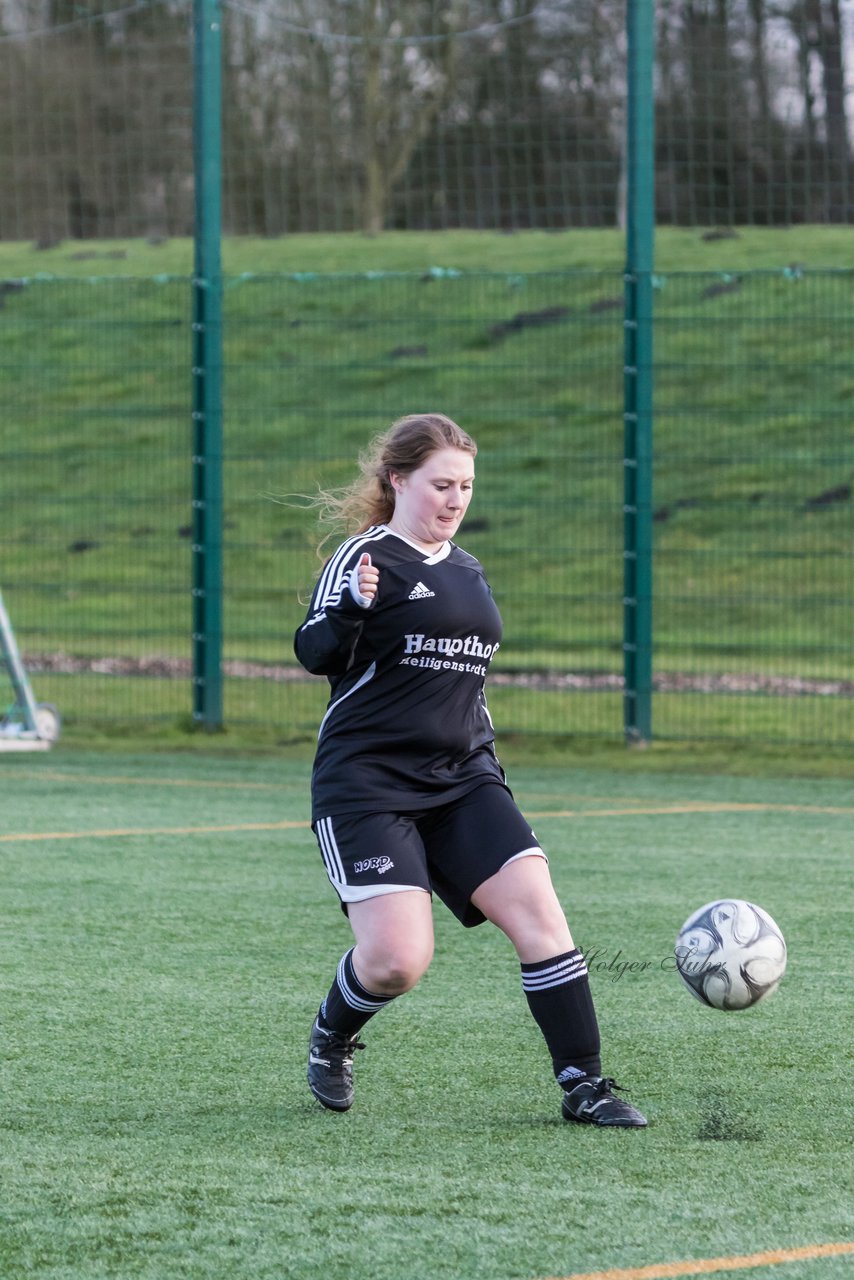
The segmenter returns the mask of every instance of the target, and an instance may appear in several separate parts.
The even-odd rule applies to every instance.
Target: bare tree
[[[226,132],[243,187],[261,184],[265,189],[260,201],[266,225],[292,221],[331,229],[354,224],[374,235],[385,226],[394,189],[405,173],[415,151],[453,91],[458,48],[453,34],[474,6],[472,0],[441,4],[436,0],[292,0],[286,10],[249,18],[229,13],[228,80],[234,91],[226,105]],[[261,176],[272,167],[279,171],[271,186]],[[258,163],[254,178],[249,167]]]
[[[819,31],[818,54],[822,69],[822,81],[825,104],[825,122],[829,172],[828,215],[831,221],[846,221],[849,213],[849,167],[850,155],[845,105],[845,75],[844,46],[840,0],[810,0],[817,10],[815,21]]]
[[[403,40],[405,21],[416,19],[418,7],[434,10],[434,5],[409,7],[393,0],[367,0],[362,9],[360,55],[354,62],[353,77],[357,106],[357,139],[363,175],[362,230],[373,236],[383,229],[392,192],[406,171],[414,152],[452,92],[458,45],[453,37],[455,24],[463,17],[462,5],[450,5],[431,24],[432,30],[422,33],[440,37],[432,44],[406,44]]]
[[[840,0],[795,0],[778,11],[789,23],[797,44],[800,85],[804,108],[804,131],[803,152],[806,184],[817,193],[812,213],[830,221],[847,221],[851,212],[851,158],[845,102],[845,45]],[[819,87],[816,91],[813,69],[816,64],[820,71]],[[823,140],[820,134],[823,115]]]
[[[751,56],[750,61],[752,82],[755,91],[760,137],[765,141],[770,137],[772,116],[767,59],[766,12],[766,0],[749,0],[750,26],[749,31]]]

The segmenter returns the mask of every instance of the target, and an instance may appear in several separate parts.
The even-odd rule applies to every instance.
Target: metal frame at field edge
[[[0,716],[0,751],[32,751],[49,749],[60,735],[60,714],[52,704],[36,702],[26,669],[23,663],[8,613],[0,591],[0,658],[7,668],[15,697],[13,705]]]
[[[628,59],[626,257],[624,305],[624,485],[623,666],[624,676],[623,725],[626,742],[640,744],[652,739],[652,570],[653,290],[655,213],[654,204],[654,0],[629,0],[627,13]]]

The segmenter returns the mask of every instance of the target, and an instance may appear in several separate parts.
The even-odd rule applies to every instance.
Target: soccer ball
[[[677,970],[692,994],[706,1005],[727,1011],[749,1008],[773,993],[784,975],[787,957],[786,943],[778,926],[767,912],[755,904],[740,899],[724,899],[709,903],[692,914],[679,931],[675,946]]]

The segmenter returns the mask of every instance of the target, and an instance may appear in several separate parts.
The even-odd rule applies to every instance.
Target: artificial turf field
[[[345,1280],[536,1280],[624,1268],[631,1280],[730,1268],[758,1279],[825,1280],[851,1274],[854,1230],[851,1176],[851,866],[854,790],[850,781],[730,778],[519,767],[509,777],[546,850],[577,942],[587,954],[603,1034],[605,1065],[650,1119],[649,1130],[609,1132],[563,1123],[545,1049],[526,1010],[512,947],[490,926],[465,932],[436,904],[437,954],[425,980],[366,1029],[367,1051],[357,1055],[357,1103],[345,1117],[322,1111],[305,1086],[306,1039],[312,1018],[350,936],[306,825],[308,765],[273,760],[71,751],[59,747],[47,756],[0,757],[3,1011],[0,1273],[5,1279],[279,1280],[286,1276]],[[748,897],[770,910],[788,937],[790,967],[778,994],[752,1011],[721,1015],[694,1002],[672,969],[675,931],[690,911],[717,896]]]

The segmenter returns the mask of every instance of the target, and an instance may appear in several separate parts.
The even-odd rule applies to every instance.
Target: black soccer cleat
[[[562,1101],[562,1116],[567,1120],[611,1127],[645,1127],[648,1122],[638,1110],[614,1094],[613,1090],[621,1088],[612,1078],[589,1077],[565,1092]]]
[[[316,1019],[311,1034],[307,1077],[310,1090],[318,1101],[326,1108],[340,1112],[348,1110],[354,1102],[354,1092],[352,1068],[355,1051],[365,1047],[358,1039],[358,1034],[348,1037],[340,1033],[322,1028]]]

